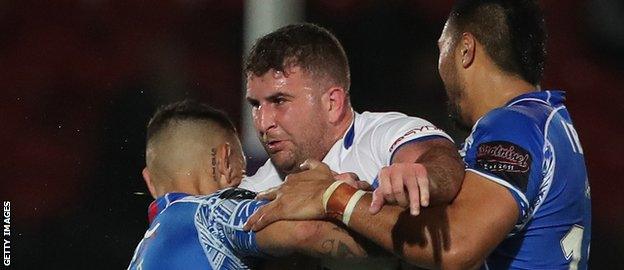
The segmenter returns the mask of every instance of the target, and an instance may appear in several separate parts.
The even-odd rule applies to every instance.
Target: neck
[[[334,129],[335,131],[332,137],[333,138],[329,148],[328,147],[327,151],[339,140],[343,137],[350,127],[352,123],[354,120],[354,112],[352,108],[348,106],[348,108],[344,114],[343,113],[344,116],[335,124]]]
[[[470,121],[474,124],[477,120],[492,110],[503,106],[517,96],[537,90],[536,86],[516,76],[498,71],[493,72],[483,72],[479,78],[475,78],[474,83],[472,88],[474,95],[468,98],[468,106],[472,108],[469,112]]]
[[[354,119],[354,113],[353,108],[349,107],[342,115],[339,120],[334,123],[330,124],[329,131],[320,141],[321,149],[323,149],[323,152],[319,152],[320,156],[310,156],[310,158],[321,160],[328,154],[331,149],[345,134],[350,127],[352,122]]]
[[[354,120],[354,113],[353,108],[349,107],[346,112],[343,120],[339,125],[338,139],[336,141],[343,137],[349,128]]]
[[[162,196],[167,193],[177,192],[184,193],[191,195],[207,195],[216,192],[218,189],[218,185],[216,181],[211,177],[207,176],[203,176],[204,179],[200,179],[203,177],[198,175],[194,176],[192,174],[185,176],[176,178],[175,180],[156,186],[157,196],[158,197]]]

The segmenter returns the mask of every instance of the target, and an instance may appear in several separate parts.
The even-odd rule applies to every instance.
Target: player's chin
[[[296,167],[295,160],[294,156],[287,151],[281,151],[274,153],[270,154],[271,161],[278,170],[278,171],[283,172],[287,174],[292,173]]]

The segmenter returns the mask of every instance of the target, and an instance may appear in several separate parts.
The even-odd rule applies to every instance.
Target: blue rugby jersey
[[[512,194],[520,209],[516,226],[510,234],[488,257],[483,268],[488,269],[587,269],[591,228],[591,213],[590,192],[583,151],[569,114],[563,103],[565,93],[558,91],[544,91],[525,94],[513,99],[505,106],[489,112],[476,123],[461,152],[468,170],[506,187]]]
[[[150,206],[149,211],[150,225],[143,238],[137,247],[128,269],[248,269],[254,265],[254,258],[263,257],[256,243],[254,232],[246,232],[242,230],[242,226],[257,209],[267,201],[253,201],[255,193],[241,189],[227,189],[205,196],[193,196],[182,193],[169,193],[156,199]]]

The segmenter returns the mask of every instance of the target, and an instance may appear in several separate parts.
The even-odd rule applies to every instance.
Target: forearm
[[[348,258],[359,258],[366,257],[367,253],[351,234],[339,226],[328,221],[279,221],[268,226],[257,233],[257,241],[259,246],[262,251],[275,256],[283,256],[296,252],[310,256],[317,257]]]
[[[508,234],[516,223],[519,216],[519,207],[511,193],[504,186],[473,173],[466,173],[461,190],[451,204],[427,208],[418,216],[411,215],[403,207],[392,205],[385,205],[375,215],[368,211],[371,200],[371,193],[364,193],[346,184],[334,181],[328,165],[312,163],[311,170],[290,176],[279,189],[262,195],[265,197],[275,197],[275,200],[258,210],[248,221],[244,228],[258,230],[277,220],[306,220],[330,217],[347,224],[349,228],[376,243],[388,251],[393,252],[411,263],[428,267],[441,267],[449,269],[467,269],[478,267],[485,258]]]
[[[365,195],[358,203],[351,217],[349,228],[367,237],[372,241],[388,251],[392,252],[410,263],[423,267],[430,268],[438,268],[441,264],[444,251],[448,249],[449,242],[448,235],[436,233],[432,234],[432,232],[437,232],[434,228],[441,227],[435,216],[440,214],[441,207],[432,207],[422,212],[417,218],[410,215],[408,210],[398,206],[385,205],[380,212],[375,215],[370,215],[368,209],[371,199],[371,195]]]
[[[410,263],[429,268],[462,269],[478,267],[495,246],[503,240],[517,220],[518,210],[512,197],[504,188],[494,183],[468,178],[464,182],[462,189],[452,204],[431,207],[424,210],[417,216],[410,215],[408,210],[398,206],[385,205],[379,213],[373,215],[367,210],[371,200],[370,194],[363,196],[357,204],[350,219],[349,228],[361,234],[387,250],[396,254]]]

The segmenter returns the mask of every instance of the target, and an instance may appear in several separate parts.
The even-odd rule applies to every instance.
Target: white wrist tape
[[[355,207],[356,207],[357,203],[366,192],[362,190],[358,190],[352,196],[349,200],[345,209],[342,220],[345,225],[348,225],[352,214]]]
[[[326,212],[327,212],[327,204],[331,196],[338,187],[341,184],[346,182],[340,181],[336,181],[330,185],[325,191],[323,194],[323,207]]]

